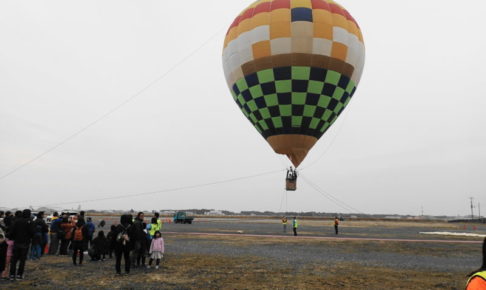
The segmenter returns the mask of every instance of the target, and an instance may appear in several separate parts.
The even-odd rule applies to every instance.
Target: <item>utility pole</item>
[[[473,203],[473,199],[475,198],[471,197],[470,198],[471,215],[471,219],[474,219],[473,210],[474,206]]]
[[[478,218],[481,219],[480,206],[480,202],[478,202]]]
[[[421,206],[421,215],[423,218],[424,215],[423,206]]]

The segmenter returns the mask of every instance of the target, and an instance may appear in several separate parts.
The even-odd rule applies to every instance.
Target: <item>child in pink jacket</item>
[[[161,237],[161,233],[158,231],[156,231],[152,240],[149,253],[150,253],[150,257],[149,264],[146,268],[150,268],[154,259],[156,260],[156,264],[155,269],[159,269],[160,260],[163,258],[163,255],[165,251],[164,242],[163,238]]]
[[[2,261],[0,261],[0,271],[1,277],[2,279],[6,279],[9,277],[10,261],[13,254],[13,246],[14,242],[8,239],[7,239],[2,235],[0,238],[0,242],[1,246],[0,247],[6,251],[2,254],[0,254],[0,259],[2,259]]]

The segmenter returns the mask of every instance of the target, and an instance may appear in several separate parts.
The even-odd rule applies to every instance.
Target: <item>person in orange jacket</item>
[[[467,282],[466,290],[482,290],[486,289],[486,239],[485,237],[482,248],[483,258],[482,266],[477,270],[471,273]]]
[[[337,216],[336,216],[334,220],[334,224],[335,234],[338,235],[339,220]]]

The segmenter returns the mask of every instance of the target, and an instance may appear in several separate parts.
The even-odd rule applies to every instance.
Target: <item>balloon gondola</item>
[[[288,170],[287,168],[286,181],[286,190],[289,191],[296,191],[297,187],[297,170],[294,170],[291,166]]]

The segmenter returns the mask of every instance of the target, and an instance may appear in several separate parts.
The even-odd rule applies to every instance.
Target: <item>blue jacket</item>
[[[86,224],[88,231],[88,236],[91,237],[92,237],[95,231],[95,227],[96,228],[94,224],[95,223],[89,222],[86,223]]]
[[[50,229],[51,233],[57,233],[60,229],[60,224],[62,221],[62,219],[60,218],[58,218],[56,219],[51,222]]]

